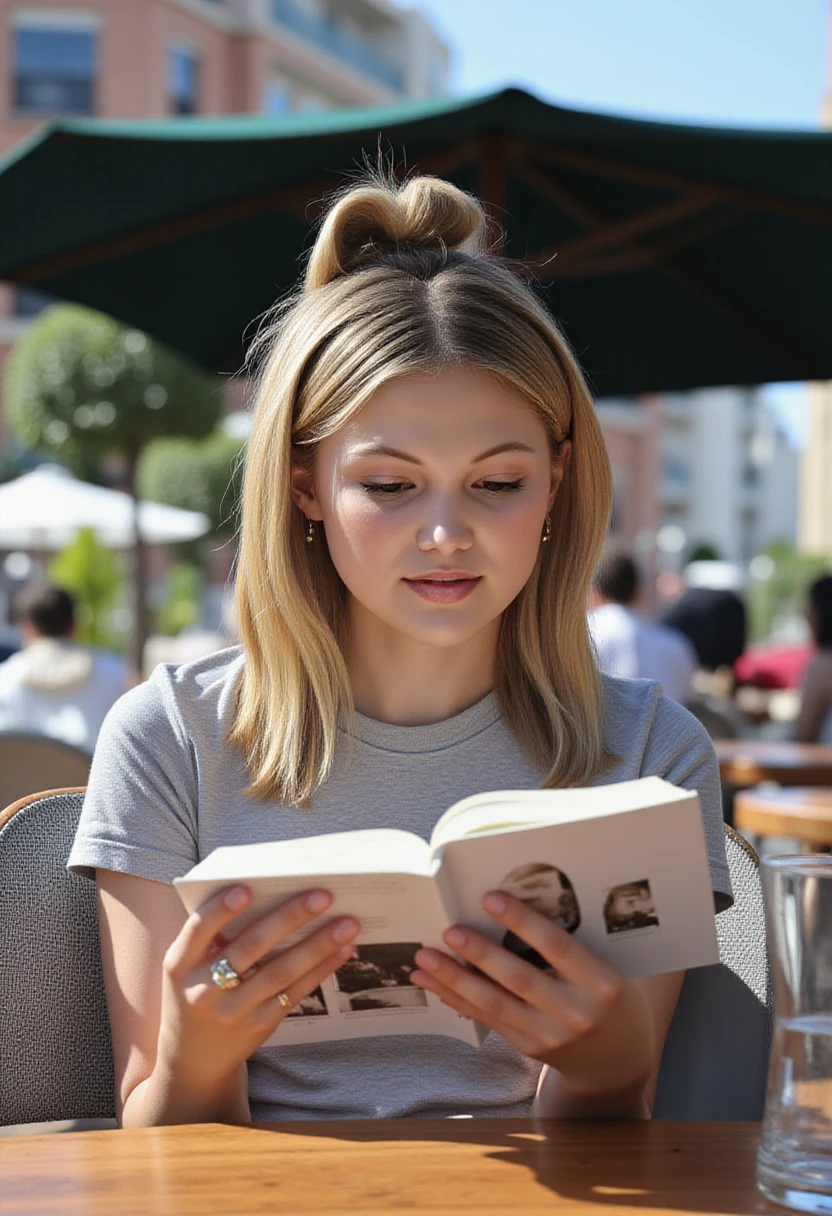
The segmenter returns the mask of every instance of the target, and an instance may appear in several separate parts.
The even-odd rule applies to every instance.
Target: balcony
[[[395,92],[401,92],[403,88],[403,73],[399,67],[358,36],[329,21],[308,13],[290,0],[272,0],[272,16],[274,21],[295,35],[311,43],[352,67],[382,83]]]

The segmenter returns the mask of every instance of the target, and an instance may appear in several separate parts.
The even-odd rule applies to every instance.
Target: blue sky
[[[818,127],[822,102],[829,87],[829,36],[832,12],[829,0],[504,0],[428,0],[420,5],[454,49],[452,84],[454,92],[470,94],[510,84],[520,85],[551,101],[578,107],[698,123],[763,127]],[[804,433],[804,393],[797,387],[770,388],[769,394],[789,432],[799,441]]]

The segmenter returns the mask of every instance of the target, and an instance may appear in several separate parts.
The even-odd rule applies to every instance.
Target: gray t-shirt
[[[342,748],[331,775],[309,810],[258,802],[243,795],[248,779],[241,751],[225,741],[232,719],[235,686],[244,660],[239,649],[230,649],[178,668],[159,665],[149,680],[121,698],[106,719],[98,742],[78,832],[68,863],[73,871],[93,879],[96,867],[169,883],[217,847],[382,826],[408,830],[426,839],[443,811],[462,797],[495,789],[537,788],[541,779],[508,730],[492,694],[452,719],[426,726],[399,727],[356,715],[356,741]],[[261,1049],[249,1061],[249,1087],[253,1120],[322,1119],[473,1114],[478,1115],[528,1115],[540,1074],[540,1064],[521,1055],[494,1032],[479,1049],[442,1036],[397,1036]],[[731,904],[731,889],[724,848],[718,766],[709,738],[697,720],[648,681],[604,678],[607,745],[622,760],[592,783],[602,784],[650,775],[699,791],[717,909]]]

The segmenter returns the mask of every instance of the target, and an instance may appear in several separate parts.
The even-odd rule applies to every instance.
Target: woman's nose
[[[449,556],[458,551],[464,551],[470,548],[473,542],[473,535],[470,528],[459,522],[444,521],[430,523],[421,528],[418,535],[418,544],[420,549],[425,552],[434,550],[444,556]]]

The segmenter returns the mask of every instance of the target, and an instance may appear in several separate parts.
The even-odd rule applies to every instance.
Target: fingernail
[[[348,945],[346,946],[342,946],[337,952],[336,957],[341,960],[345,961],[357,955],[354,947]]]
[[[450,947],[457,948],[464,946],[467,940],[467,935],[462,929],[455,927],[445,932],[444,939]]]
[[[242,887],[235,887],[225,894],[224,901],[226,906],[230,909],[235,910],[239,910],[248,902],[249,894],[246,888]]]
[[[497,914],[501,914],[505,912],[507,908],[507,902],[504,896],[498,893],[489,893],[484,897],[483,902],[485,908],[489,911]]]
[[[309,894],[305,900],[305,907],[309,912],[318,913],[323,911],[331,904],[331,897],[327,892],[321,891],[316,891]]]
[[[437,970],[440,964],[439,954],[428,948],[422,948],[417,952],[416,959],[419,967],[425,971],[432,972]]]
[[[359,927],[356,921],[349,919],[344,919],[336,922],[332,930],[332,936],[335,941],[346,941],[355,936],[358,931]]]

